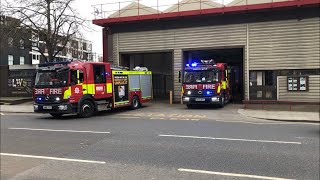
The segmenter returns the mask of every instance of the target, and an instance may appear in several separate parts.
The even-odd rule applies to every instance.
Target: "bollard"
[[[172,102],[173,98],[172,100],[173,97],[172,96],[173,94],[171,90],[170,92],[170,103],[172,106]]]

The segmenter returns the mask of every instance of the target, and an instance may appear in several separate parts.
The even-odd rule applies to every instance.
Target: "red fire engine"
[[[38,113],[49,113],[55,117],[60,117],[64,114],[77,114],[81,117],[89,117],[98,111],[127,106],[129,106],[133,109],[137,109],[143,103],[150,101],[152,98],[152,73],[145,68],[136,68],[136,71],[129,71],[124,68],[112,68],[109,63],[84,62],[78,61],[72,61],[70,62],[64,62],[40,64],[37,68],[35,82],[35,86],[33,91],[34,105],[34,111]]]
[[[218,104],[221,108],[226,103],[230,101],[232,97],[231,91],[230,68],[226,63],[216,63],[212,60],[201,60],[201,63],[197,63],[187,64],[184,71],[182,78],[182,99],[184,104],[189,108],[196,104]]]

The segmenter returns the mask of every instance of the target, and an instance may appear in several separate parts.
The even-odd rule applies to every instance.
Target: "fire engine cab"
[[[182,78],[182,99],[183,103],[187,105],[188,108],[192,108],[193,105],[198,104],[216,104],[220,106],[220,107],[224,107],[225,103],[229,102],[232,98],[231,90],[230,77],[231,67],[228,67],[226,63],[216,63],[212,60],[201,60],[201,63],[197,63],[187,64],[186,65]]]
[[[129,106],[133,109],[139,108],[141,104],[150,101],[152,98],[152,73],[145,68],[136,67],[134,71],[129,71],[125,68],[121,67],[113,67],[108,63],[87,62],[77,61],[71,61],[69,62],[48,63],[38,65],[36,72],[35,83],[33,91],[34,107],[34,111],[38,113],[48,113],[55,117],[60,117],[64,114],[77,114],[81,117],[89,117],[93,115],[98,111],[107,110],[120,107]]]

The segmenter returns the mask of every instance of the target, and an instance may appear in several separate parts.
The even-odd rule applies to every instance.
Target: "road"
[[[160,179],[299,179],[319,179],[319,124],[273,122],[251,119],[247,119],[230,111],[229,115],[222,112],[225,110],[182,110],[178,111],[153,109],[148,107],[135,111],[128,111],[106,112],[89,119],[79,119],[74,116],[68,116],[61,119],[52,119],[48,115],[32,114],[15,114],[5,113],[1,115],[1,180],[10,179]]]

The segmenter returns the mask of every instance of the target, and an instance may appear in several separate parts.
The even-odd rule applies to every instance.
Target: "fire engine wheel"
[[[49,114],[55,118],[61,118],[63,115],[64,114],[58,113],[51,113]]]
[[[83,101],[81,105],[79,114],[78,115],[83,118],[86,118],[92,116],[94,113],[95,112],[93,103],[90,101],[87,100]]]
[[[134,96],[131,101],[131,109],[134,109],[132,110],[137,109],[141,106],[140,105],[139,98],[136,96]]]

